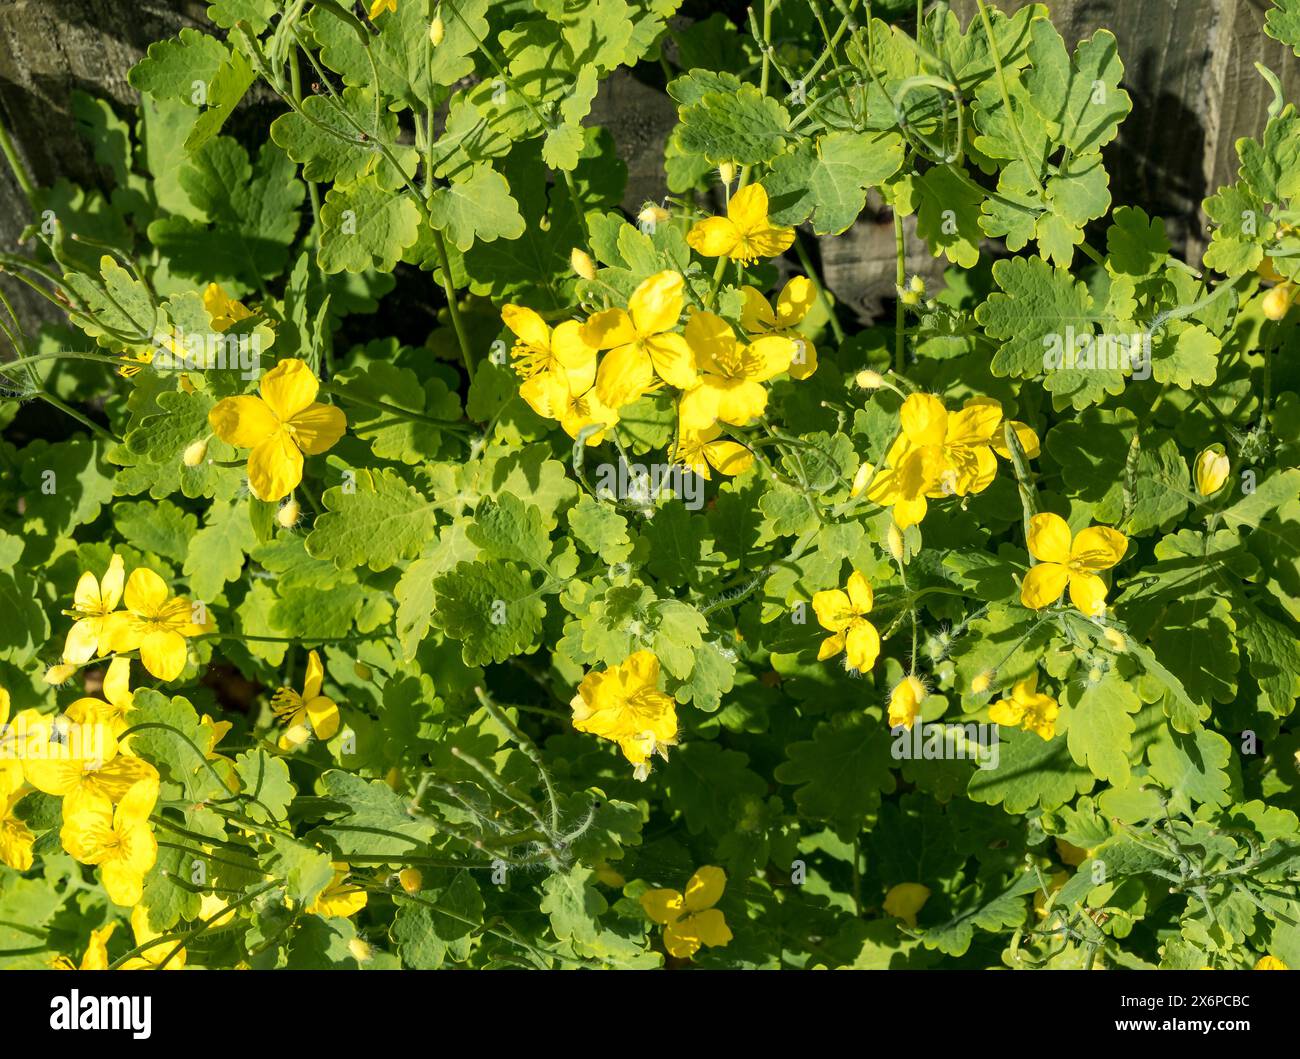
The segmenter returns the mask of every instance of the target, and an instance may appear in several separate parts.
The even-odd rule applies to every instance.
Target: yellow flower
[[[618,666],[587,673],[571,702],[573,724],[576,729],[617,742],[626,759],[633,764],[635,777],[643,780],[648,776],[651,756],[656,752],[666,758],[666,747],[676,744],[678,726],[674,699],[658,689],[659,661],[652,652],[643,650],[634,653]]]
[[[1254,968],[1256,970],[1289,970],[1289,967],[1280,959],[1271,955],[1265,955],[1259,959]]]
[[[704,257],[725,256],[747,266],[760,258],[780,257],[794,241],[794,228],[774,226],[768,217],[769,203],[767,193],[761,184],[754,183],[736,192],[727,204],[727,217],[713,216],[697,222],[687,234],[687,244]]]
[[[619,422],[618,411],[604,404],[594,387],[588,381],[587,388],[580,391],[574,390],[572,381],[563,376],[547,371],[529,378],[520,386],[520,395],[539,415],[559,422],[568,435],[576,440],[584,429],[597,424],[603,428],[592,432],[586,438],[586,445],[595,445],[604,440],[607,431]]]
[[[1019,726],[1025,731],[1033,732],[1044,740],[1051,740],[1055,734],[1055,725],[1059,710],[1057,701],[1050,696],[1037,692],[1038,675],[1037,671],[1014,685],[1011,697],[998,700],[990,709],[990,719],[997,724],[1007,726]]]
[[[376,20],[378,16],[386,11],[396,13],[397,9],[397,0],[373,0],[368,11],[368,18],[372,21]]]
[[[891,692],[888,709],[888,723],[891,728],[903,727],[910,730],[921,713],[921,707],[928,694],[925,684],[914,675],[908,675]]]
[[[137,568],[128,579],[125,589],[126,611],[115,616],[108,633],[110,641],[108,649],[119,653],[139,648],[141,662],[150,674],[159,680],[172,681],[184,670],[187,654],[186,638],[212,630],[212,623],[204,616],[201,622],[195,622],[195,606],[184,596],[170,596],[168,586],[157,573],[147,568]]]
[[[802,380],[814,374],[817,369],[816,349],[812,341],[795,330],[811,309],[816,297],[816,289],[808,277],[796,276],[789,280],[781,291],[774,309],[757,289],[747,285],[742,287],[744,302],[740,319],[741,328],[752,337],[770,334],[780,335],[795,341],[796,349],[788,371],[793,379]]]
[[[700,374],[699,383],[682,397],[679,419],[685,429],[698,430],[713,425],[717,420],[743,427],[764,413],[769,393],[763,383],[788,370],[796,350],[795,341],[780,335],[767,335],[747,344],[739,341],[729,325],[721,317],[709,312],[695,311],[685,329],[685,340],[694,353]]]
[[[368,894],[364,889],[349,885],[346,881],[349,874],[349,866],[345,863],[335,861],[332,865],[334,872],[332,880],[307,908],[306,912],[328,918],[349,918],[367,906]]]
[[[234,792],[238,792],[242,786],[235,762],[230,758],[215,751],[216,747],[234,725],[228,721],[215,722],[209,714],[203,713],[200,720],[200,726],[207,736],[206,742],[201,747],[207,760],[212,763],[214,771],[222,777],[226,785]]]
[[[1076,846],[1058,837],[1054,840],[1058,855],[1063,864],[1076,868],[1092,855],[1092,850]]]
[[[142,780],[133,786],[115,807],[109,799],[99,792],[79,789],[66,796],[63,807],[63,823],[60,835],[64,849],[79,863],[99,866],[101,880],[111,900],[118,905],[133,906],[141,900],[144,876],[155,864],[158,849],[149,820],[159,792],[159,781],[153,778]]]
[[[1207,497],[1219,491],[1227,480],[1230,469],[1230,462],[1221,445],[1206,447],[1197,457],[1194,466],[1194,479],[1198,493],[1203,497]]]
[[[81,664],[107,651],[100,648],[101,641],[122,596],[124,583],[124,565],[120,555],[114,554],[102,579],[98,579],[89,571],[83,572],[74,591],[73,609],[66,613],[77,618],[67,636],[62,656],[65,663]]]
[[[148,909],[142,904],[136,904],[131,913],[130,920],[137,946],[149,946],[139,953],[123,962],[120,970],[179,970],[184,968],[187,956],[183,946],[178,947],[178,939],[173,938],[150,945],[156,939],[162,936],[150,927]]]
[[[662,271],[643,281],[629,298],[627,309],[613,308],[594,314],[583,327],[582,336],[587,343],[601,350],[608,350],[598,369],[595,387],[600,400],[608,407],[618,409],[636,400],[655,386],[655,375],[673,387],[685,390],[696,384],[697,375],[692,352],[685,338],[674,332],[684,305],[683,277],[675,271]]]
[[[17,817],[14,811],[18,803],[28,791],[24,781],[23,768],[18,760],[6,757],[0,759],[0,862],[17,871],[24,872],[31,868],[33,861],[33,848],[35,837],[25,822]],[[0,726],[8,717],[8,696],[5,692],[3,716],[0,720]]]
[[[318,653],[313,650],[309,653],[303,690],[301,694],[288,687],[281,687],[272,697],[272,708],[277,718],[286,723],[287,728],[278,741],[282,750],[291,750],[305,743],[314,732],[319,740],[328,740],[337,732],[339,725],[339,709],[335,702],[321,694],[324,672]]]
[[[872,668],[880,650],[880,639],[876,628],[863,616],[871,611],[874,601],[872,588],[862,573],[854,571],[847,580],[846,590],[827,590],[814,593],[812,605],[820,625],[833,633],[820,644],[818,660],[825,660],[847,650],[847,666],[864,674]]]
[[[106,726],[115,738],[128,728],[126,717],[133,705],[133,693],[129,686],[130,661],[126,656],[114,657],[103,679],[102,689],[105,700],[87,697],[74,701],[64,711],[70,720],[80,725],[100,724]]]
[[[230,297],[218,283],[209,283],[203,294],[203,303],[211,318],[214,331],[225,332],[240,321],[252,317],[254,314],[240,302]]]
[[[314,401],[319,390],[319,381],[303,361],[292,359],[281,361],[260,380],[260,396],[244,395],[222,399],[209,413],[209,422],[216,435],[233,446],[250,450],[247,467],[250,489],[262,501],[273,502],[285,498],[302,480],[303,456],[323,454],[337,442],[346,429],[346,417],[340,408]]]
[[[1000,430],[1004,419],[1000,402],[984,397],[970,398],[959,412],[948,412],[939,398],[929,394],[913,394],[906,398],[900,410],[901,431],[886,455],[886,467],[876,477],[866,493],[869,500],[893,508],[894,520],[901,530],[920,522],[928,511],[927,498],[978,493],[990,486],[996,474],[995,453],[1010,457]],[[1012,420],[1012,426],[1027,457],[1039,455],[1039,439],[1029,426]]]
[[[695,872],[686,885],[684,894],[665,888],[649,889],[640,896],[641,907],[653,921],[664,926],[663,939],[666,951],[675,958],[691,958],[702,946],[719,947],[727,945],[733,937],[722,912],[714,907],[725,891],[726,874],[720,867],[704,866]]]
[[[887,893],[883,903],[884,911],[888,914],[901,919],[911,927],[917,927],[917,915],[928,901],[931,891],[922,884],[909,882],[895,885]]]
[[[71,724],[64,718],[42,718],[28,725],[22,767],[27,782],[44,793],[64,799],[65,814],[73,794],[100,795],[115,805],[139,782],[146,780],[158,781],[158,773],[152,765],[142,759],[119,753],[117,741],[110,726],[91,721]]]
[[[1128,546],[1128,539],[1117,530],[1103,526],[1091,526],[1073,537],[1065,520],[1053,513],[1040,513],[1030,520],[1027,543],[1029,551],[1040,562],[1028,571],[1022,584],[1021,602],[1030,609],[1042,609],[1059,599],[1068,585],[1071,602],[1083,613],[1094,617],[1104,612],[1107,587],[1096,572],[1111,568],[1122,559]]]
[[[59,970],[101,971],[110,969],[106,944],[118,926],[118,921],[113,921],[101,928],[92,930],[86,949],[82,957],[79,967],[69,957],[60,955],[53,960],[52,969]]]
[[[726,476],[735,476],[743,473],[752,466],[754,457],[751,451],[739,443],[728,440],[720,440],[721,428],[717,424],[698,430],[691,430],[680,426],[676,448],[673,453],[674,462],[681,464],[707,480],[711,479],[710,466]]]
[[[501,311],[502,320],[517,339],[511,351],[514,370],[526,381],[547,372],[567,381],[569,388],[580,393],[589,389],[595,380],[597,349],[584,340],[583,324],[573,320],[563,321],[552,330],[533,309],[509,303]]]

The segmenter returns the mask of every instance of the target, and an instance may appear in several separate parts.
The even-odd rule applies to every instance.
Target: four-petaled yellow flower
[[[617,742],[626,759],[633,764],[635,778],[643,780],[648,776],[651,757],[656,752],[666,758],[666,747],[676,744],[678,727],[674,698],[658,689],[659,661],[652,652],[643,650],[634,653],[618,666],[587,673],[571,702],[573,724],[576,729]]]
[[[133,571],[125,586],[126,610],[115,617],[108,634],[110,639],[109,650],[123,652],[139,648],[141,663],[151,675],[160,680],[173,681],[184,670],[187,654],[186,638],[210,631],[213,627],[202,604],[193,604],[184,596],[171,596],[164,580],[153,570],[141,567]]]
[[[651,889],[641,895],[640,902],[647,915],[655,922],[664,926],[663,939],[666,951],[675,958],[691,958],[702,946],[719,947],[727,945],[734,938],[722,912],[714,907],[723,895],[726,883],[726,873],[719,867],[704,865],[693,874],[682,893],[666,888]]]
[[[888,723],[891,728],[901,727],[910,730],[921,713],[922,706],[928,695],[928,691],[924,683],[914,675],[909,675],[897,684],[891,692],[888,708]]]
[[[684,306],[684,278],[676,271],[663,271],[648,278],[638,286],[629,299],[627,309],[613,308],[593,314],[582,328],[583,341],[601,350],[608,350],[598,368],[595,386],[596,394],[605,406],[617,410],[641,397],[655,386],[655,375],[673,387],[686,390],[696,384],[697,376],[693,354],[685,338],[673,332]]]
[[[817,370],[816,348],[811,340],[795,330],[811,309],[816,297],[816,289],[811,280],[801,275],[789,279],[780,293],[774,308],[756,288],[747,285],[742,288],[744,303],[740,318],[741,327],[749,336],[778,335],[790,338],[797,345],[788,370],[792,379],[801,380],[808,378]]]
[[[315,401],[320,384],[308,366],[299,359],[283,360],[261,378],[258,396],[244,395],[222,399],[209,413],[209,422],[216,435],[233,446],[250,450],[247,467],[250,490],[262,501],[273,502],[285,498],[302,480],[304,456],[324,453],[338,441],[346,429],[346,417],[340,408]]]
[[[1029,553],[1040,562],[1028,571],[1022,584],[1021,601],[1027,608],[1042,609],[1060,598],[1068,585],[1071,602],[1084,614],[1094,617],[1104,613],[1107,588],[1097,572],[1114,567],[1123,557],[1129,544],[1126,536],[1113,528],[1102,526],[1088,527],[1073,537],[1065,520],[1056,514],[1040,513],[1030,520],[1027,541]]]
[[[716,424],[699,430],[681,428],[673,456],[674,462],[681,464],[707,480],[711,479],[710,466],[726,476],[735,476],[743,473],[752,466],[754,458],[751,451],[739,443],[728,440],[720,440],[721,428]]]
[[[930,394],[912,394],[905,399],[899,413],[901,432],[886,454],[885,467],[877,474],[867,491],[868,500],[893,508],[894,522],[903,530],[922,521],[928,509],[928,499],[979,493],[989,486],[997,473],[995,453],[1010,457],[1002,432],[1003,412],[999,401],[982,397],[970,398],[961,410],[949,413],[939,398]],[[1039,440],[1030,427],[1012,420],[1011,425],[1027,458],[1039,455]]]
[[[339,725],[339,708],[333,700],[321,694],[324,676],[324,669],[317,652],[313,650],[309,653],[303,690],[301,694],[288,687],[281,687],[272,697],[272,708],[276,716],[288,725],[279,740],[280,749],[291,750],[305,743],[313,733],[319,740],[327,740],[337,732]]]
[[[109,726],[95,723],[69,723],[69,719],[41,717],[26,726],[26,743],[23,754],[23,773],[28,783],[44,793],[63,798],[65,814],[74,794],[100,795],[112,803],[118,803],[137,782],[158,779],[156,768],[143,759],[120,753],[116,737]]]
[[[1051,740],[1054,736],[1059,707],[1057,701],[1050,696],[1037,691],[1038,674],[1036,670],[1028,677],[1016,683],[1009,698],[1002,698],[990,708],[990,719],[997,724],[1007,726],[1019,726],[1025,731],[1033,732],[1045,740]]]
[[[586,445],[595,445],[604,440],[606,434],[619,420],[618,411],[605,405],[592,384],[581,390],[574,389],[571,381],[562,376],[547,371],[525,381],[520,388],[520,396],[541,416],[558,421],[569,436],[576,440],[585,428],[596,426],[601,428],[590,432],[586,438]]]
[[[827,590],[814,593],[812,605],[820,625],[833,633],[820,644],[818,659],[823,660],[836,656],[842,651],[847,651],[846,661],[849,668],[865,673],[873,667],[880,651],[880,638],[875,626],[864,617],[873,608],[874,596],[871,586],[861,572],[855,570],[847,580],[846,590]]]
[[[363,889],[347,882],[350,869],[348,864],[340,862],[333,862],[334,875],[330,882],[307,908],[307,912],[327,918],[347,918],[357,913],[367,905],[368,893]]]
[[[789,369],[797,347],[794,341],[784,335],[767,335],[747,344],[740,342],[726,321],[711,312],[695,311],[685,329],[685,340],[694,352],[699,373],[699,383],[682,396],[679,421],[686,430],[699,430],[712,425],[719,420],[735,426],[745,426],[765,412],[768,394],[764,383]]]
[[[887,893],[883,903],[883,909],[887,914],[903,920],[910,927],[916,927],[918,914],[926,904],[931,893],[930,889],[921,884],[908,882],[895,885]]]
[[[60,835],[64,849],[79,863],[99,866],[101,880],[110,899],[118,905],[134,906],[141,900],[144,877],[156,861],[158,847],[149,822],[159,792],[159,781],[151,778],[137,782],[115,807],[107,797],[98,792],[79,789],[66,796],[63,807],[63,823]]]
[[[80,665],[103,652],[101,645],[122,595],[125,577],[123,561],[120,555],[114,554],[102,579],[97,579],[91,571],[83,571],[74,591],[73,609],[66,613],[77,618],[67,636],[62,656],[64,662]]]
[[[769,218],[769,199],[761,183],[753,183],[736,192],[727,204],[727,215],[710,217],[695,223],[687,235],[687,244],[704,257],[726,256],[746,266],[761,258],[774,258],[785,252],[794,242],[794,228],[773,225]]]
[[[553,329],[532,309],[511,303],[502,307],[501,318],[517,339],[510,352],[514,368],[521,378],[528,380],[548,372],[567,380],[571,389],[581,392],[591,386],[595,378],[597,349],[583,339],[583,325],[575,320],[564,321]]]

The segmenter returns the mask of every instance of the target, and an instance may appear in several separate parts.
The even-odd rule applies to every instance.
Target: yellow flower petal
[[[695,385],[698,379],[692,351],[685,338],[680,335],[663,333],[644,340],[644,348],[649,354],[655,370],[664,381],[675,388],[685,390]]]
[[[860,572],[855,570],[850,576],[846,585],[848,596],[856,613],[860,615],[869,613],[873,607],[874,599],[873,591],[865,576]]]
[[[658,888],[645,891],[640,898],[641,906],[654,922],[661,924],[671,924],[680,917],[684,909],[684,899],[682,894],[670,889]]]
[[[340,720],[339,708],[332,700],[324,696],[318,696],[306,702],[305,707],[312,728],[319,740],[329,740],[338,731]]]
[[[125,600],[127,608],[132,611],[148,614],[156,613],[167,601],[169,593],[166,583],[158,573],[145,567],[140,567],[133,571],[125,587]]]
[[[665,270],[651,276],[640,284],[629,299],[629,313],[639,336],[657,335],[669,331],[675,327],[682,312],[684,301],[683,291],[684,283],[683,277],[675,271]]]
[[[1065,564],[1071,560],[1071,535],[1068,525],[1063,518],[1053,513],[1039,513],[1031,518],[1027,534],[1027,544],[1030,554],[1042,562]]]
[[[345,413],[337,406],[315,403],[293,416],[288,425],[293,440],[301,451],[308,455],[319,455],[334,446],[345,432],[347,423]]]
[[[253,448],[277,432],[281,426],[270,407],[259,397],[246,395],[222,399],[210,410],[208,417],[210,426],[221,440],[238,448]]]
[[[722,868],[714,866],[703,866],[696,871],[688,882],[684,892],[684,905],[687,911],[698,912],[711,907],[722,897],[726,883],[726,874]]]
[[[1069,591],[1071,602],[1084,614],[1095,617],[1104,613],[1107,589],[1103,580],[1095,574],[1075,572],[1069,575]]]
[[[877,631],[871,623],[864,620],[857,620],[849,628],[846,635],[847,663],[850,668],[862,673],[870,672],[879,654],[880,648],[880,639]]]
[[[708,462],[722,474],[733,477],[742,474],[754,464],[754,455],[748,448],[736,442],[730,441],[714,441],[705,445],[704,454]]]
[[[776,309],[777,322],[780,327],[791,327],[803,320],[811,309],[816,297],[816,289],[811,280],[803,276],[795,276],[787,283],[779,296]]]
[[[733,939],[733,935],[726,923],[724,914],[716,908],[710,908],[689,916],[689,922],[684,925],[698,942],[710,947],[718,947],[728,945]]]
[[[838,589],[818,591],[812,598],[813,609],[820,625],[829,631],[836,632],[844,630],[857,614],[848,593]]]
[[[302,480],[303,456],[286,431],[281,430],[256,446],[250,452],[247,467],[250,488],[259,499],[269,502],[281,500],[295,489]]]
[[[1045,562],[1031,568],[1027,573],[1022,583],[1021,600],[1024,605],[1032,609],[1041,609],[1050,605],[1060,598],[1070,578],[1069,569],[1064,564]]]
[[[919,393],[910,395],[905,399],[899,413],[901,426],[906,437],[915,446],[942,446],[946,436],[948,414],[941,400],[934,395]]]
[[[1088,571],[1097,571],[1111,568],[1123,558],[1128,546],[1127,537],[1118,531],[1106,526],[1092,526],[1081,531],[1074,540],[1070,552],[1070,558],[1076,566]]]
[[[261,378],[259,391],[263,400],[281,421],[288,421],[311,406],[315,401],[319,388],[319,383],[315,375],[304,361],[296,359],[283,360]]]
[[[187,646],[184,638],[179,632],[168,630],[155,630],[146,632],[139,645],[141,662],[149,673],[159,680],[168,681],[176,679],[184,670],[187,656]]]
[[[711,217],[702,220],[693,225],[687,235],[686,241],[693,250],[705,257],[717,257],[730,255],[740,240],[740,234],[736,225],[727,217]]]
[[[501,317],[507,328],[526,344],[541,350],[549,350],[551,343],[551,334],[550,329],[537,312],[529,308],[508,302],[501,310]]]
[[[637,336],[635,327],[628,313],[620,308],[613,308],[593,314],[581,328],[580,335],[582,341],[599,350],[609,349],[632,343]]]
[[[654,367],[650,356],[635,344],[628,344],[611,350],[601,361],[597,372],[595,388],[598,397],[608,408],[619,409],[638,399],[654,385]]]

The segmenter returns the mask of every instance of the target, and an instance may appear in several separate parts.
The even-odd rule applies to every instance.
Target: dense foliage
[[[1070,51],[1041,3],[1008,16],[984,3],[966,27],[943,5],[881,4],[765,1],[744,19],[674,20],[677,0],[268,0],[217,0],[210,29],[156,43],[130,73],[136,112],[80,95],[76,107],[106,186],[32,185],[28,255],[0,255],[1,284],[34,286],[62,308],[68,325],[29,333],[6,315],[0,534],[0,965],[230,967],[1300,967],[1300,738],[1290,721],[1300,683],[1300,373],[1294,295],[1300,272],[1300,114],[1279,97],[1259,137],[1239,142],[1240,177],[1203,204],[1214,229],[1202,262],[1175,259],[1160,218],[1112,199],[1105,159],[1131,106],[1114,37],[1101,27]],[[665,87],[678,112],[663,154],[669,196],[623,212],[626,167],[609,132],[587,122],[602,82],[617,74]],[[870,201],[893,212],[898,242],[897,314],[858,331],[818,277],[819,247],[854,224]],[[905,272],[905,250],[921,245],[948,262],[939,288]],[[1300,46],[1300,13],[1290,1],[1270,12],[1269,33]]]

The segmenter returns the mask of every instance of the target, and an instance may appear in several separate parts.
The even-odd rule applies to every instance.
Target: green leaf
[[[787,747],[787,761],[777,766],[773,775],[778,782],[797,786],[794,797],[800,813],[809,819],[829,821],[843,837],[862,829],[879,808],[882,794],[893,792],[895,782],[891,771],[890,734],[879,719],[855,713],[838,715],[834,721],[817,725],[811,741],[797,742]]]
[[[1076,795],[1089,792],[1096,782],[1090,771],[1074,763],[1067,747],[1066,737],[1063,733],[1048,741],[1031,732],[1002,728],[999,732],[999,758],[996,768],[975,770],[968,785],[968,795],[972,800],[992,805],[1001,804],[1008,813],[1023,813],[1037,806],[1049,811],[1070,802]]]
[[[461,252],[468,251],[475,241],[489,243],[499,238],[515,241],[524,233],[525,223],[505,178],[488,164],[476,164],[463,180],[436,189],[430,197],[428,208],[430,221],[434,228],[444,231]]]
[[[373,173],[351,185],[335,186],[328,191],[321,209],[322,232],[317,262],[325,273],[346,272],[363,272],[372,268],[391,272],[406,248],[412,246],[418,238],[420,210],[406,194],[396,194],[382,187]]]
[[[190,540],[183,571],[189,579],[192,596],[197,601],[212,601],[221,593],[225,584],[238,578],[243,570],[245,556],[256,542],[246,505],[238,502],[214,503],[208,510],[204,528],[195,533]]]
[[[376,472],[357,471],[351,489],[347,484],[327,489],[321,498],[327,511],[318,517],[306,543],[308,555],[333,561],[341,570],[365,564],[377,571],[386,569],[401,559],[416,557],[434,532],[436,521],[433,505],[393,471],[382,469]]]
[[[706,93],[697,101],[680,109],[679,115],[681,123],[680,144],[687,152],[700,155],[713,165],[729,162],[740,165],[767,164],[782,151],[790,120],[787,110],[774,98],[764,95],[753,85],[743,84],[735,91]]]
[[[410,968],[431,970],[445,966],[448,961],[463,962],[469,958],[482,927],[485,905],[478,886],[469,872],[461,869],[447,886],[431,891],[423,900],[397,898],[398,910],[389,933],[405,965]]]
[[[146,54],[126,75],[132,87],[159,100],[184,100],[194,104],[194,94],[214,78],[231,53],[220,40],[191,28],[183,28],[177,38],[156,42],[150,45]]]
[[[504,493],[498,498],[484,497],[474,512],[474,521],[467,527],[466,537],[479,547],[488,558],[518,561],[540,569],[546,565],[551,549],[550,540],[543,526],[541,513],[535,506],[528,504],[511,494]]]
[[[364,88],[346,87],[339,100],[312,95],[303,100],[301,113],[291,111],[278,117],[270,126],[270,137],[294,161],[303,164],[303,179],[316,182],[327,181],[348,184],[374,173],[383,188],[395,190],[416,173],[419,157],[415,149],[397,144],[393,153],[396,164],[387,157],[379,145],[397,141],[398,121],[396,114],[381,113],[376,127],[375,89],[370,86]]]
[[[979,220],[983,195],[969,183],[960,179],[951,165],[937,165],[921,175],[907,178],[905,186],[910,196],[908,212],[917,211],[917,234],[927,242],[936,257],[942,254],[951,262],[963,268],[973,268],[978,261],[981,232]]]
[[[392,855],[396,863],[424,848],[436,830],[433,821],[416,817],[407,812],[407,803],[381,780],[372,780],[331,768],[322,774],[319,784],[325,796],[346,810],[341,816],[331,819],[320,828],[320,832],[336,844],[344,860],[349,854]]]
[[[590,867],[578,865],[566,872],[550,875],[542,885],[543,897],[539,909],[549,917],[552,931],[560,941],[593,942],[600,931],[599,917],[608,909],[608,904],[598,891],[593,881],[594,873]]]
[[[893,132],[865,133],[833,132],[812,143],[801,141],[790,151],[777,158],[764,182],[770,201],[770,215],[774,224],[798,225],[811,218],[813,229],[818,235],[841,234],[855,221],[865,206],[867,188],[878,186],[898,171],[902,164],[904,151],[901,137]]]
[[[1117,669],[1111,669],[1097,682],[1089,681],[1081,691],[1069,687],[1062,704],[1070,707],[1066,724],[1067,744],[1074,762],[1086,767],[1100,780],[1123,786],[1129,779],[1129,751],[1135,726],[1133,716],[1141,707],[1141,701],[1129,682],[1121,677]]]
[[[435,582],[436,603],[432,621],[446,636],[461,643],[463,661],[470,666],[505,661],[513,656],[530,653],[536,646],[546,608],[528,574],[512,563],[494,560],[487,562],[461,562],[454,570],[438,577]]]

